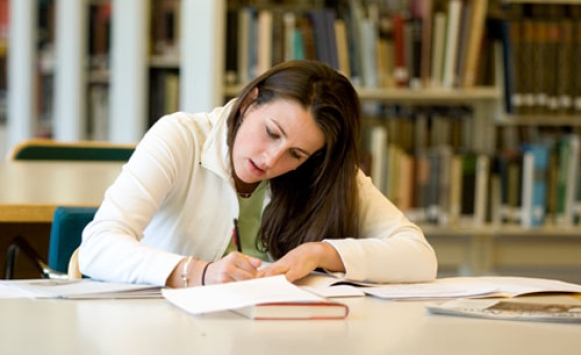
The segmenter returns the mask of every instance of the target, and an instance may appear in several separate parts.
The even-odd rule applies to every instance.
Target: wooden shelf
[[[87,79],[89,84],[108,84],[110,79],[110,71],[105,69],[102,69],[98,70],[93,70],[89,71],[88,77]]]
[[[507,3],[514,3],[533,4],[575,4],[573,5],[581,4],[581,0],[502,0],[502,2]]]
[[[150,67],[155,68],[167,68],[171,69],[176,68],[176,69],[180,67],[180,59],[178,55],[155,55],[150,57],[149,62]]]
[[[505,115],[499,118],[499,119],[496,123],[500,125],[526,125],[537,126],[541,125],[552,126],[581,126],[581,115],[561,114],[552,114],[549,113],[545,114],[532,114],[528,115],[524,114],[518,115]]]
[[[477,100],[499,100],[501,97],[501,91],[495,87],[478,87],[470,89],[452,89],[448,90],[440,89],[425,89],[417,90],[405,88],[386,88],[378,89],[356,88],[362,101],[375,101],[399,103],[425,103],[438,104],[465,103]],[[238,92],[242,89],[242,86],[237,85],[233,86],[224,86],[224,95],[231,97],[236,96]]]
[[[423,89],[419,90],[404,88],[395,88],[377,89],[357,88],[361,100],[365,100],[400,103],[434,103],[439,104],[462,103],[470,102],[476,100],[497,100],[501,98],[501,91],[495,87],[477,87],[469,89]]]
[[[492,237],[505,236],[520,236],[524,237],[539,236],[548,238],[555,237],[572,237],[581,238],[581,227],[577,226],[565,227],[550,225],[539,227],[524,227],[516,225],[493,225],[488,224],[479,226],[475,225],[455,226],[419,225],[427,236],[488,236]]]

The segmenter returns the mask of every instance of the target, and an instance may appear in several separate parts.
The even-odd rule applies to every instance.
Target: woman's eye
[[[279,136],[277,134],[270,130],[270,129],[267,125],[266,129],[266,133],[269,137],[274,138],[278,138]]]
[[[301,155],[295,151],[293,150],[291,150],[290,153],[291,157],[298,160],[302,159],[302,155]]]

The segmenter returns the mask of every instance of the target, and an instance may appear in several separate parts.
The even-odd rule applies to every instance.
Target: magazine
[[[503,300],[465,299],[460,299],[445,302],[439,305],[430,305],[426,307],[429,313],[493,319],[523,321],[539,321],[577,323],[581,323],[581,302],[573,303],[544,303],[538,302]]]

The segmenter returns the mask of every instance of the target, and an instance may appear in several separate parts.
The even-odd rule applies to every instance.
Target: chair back
[[[51,228],[49,248],[48,265],[53,269],[59,272],[67,273],[69,264],[71,257],[80,244],[83,230],[88,223],[92,221],[98,208],[96,207],[59,206],[55,211]]]
[[[14,160],[58,160],[81,161],[128,161],[136,146],[129,144],[116,144],[109,142],[83,141],[73,142],[61,142],[48,139],[32,139],[21,142],[14,147],[9,154],[9,159]]]

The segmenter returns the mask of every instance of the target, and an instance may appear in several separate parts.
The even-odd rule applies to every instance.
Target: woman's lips
[[[253,161],[249,159],[249,162],[250,172],[255,175],[260,176],[261,176],[265,174],[265,170],[258,167]]]

